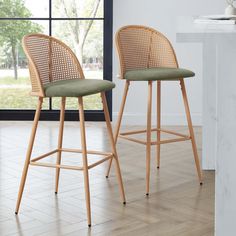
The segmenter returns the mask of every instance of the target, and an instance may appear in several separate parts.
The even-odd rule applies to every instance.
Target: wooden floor
[[[69,235],[67,236],[97,235],[101,236],[108,235],[115,236],[119,235],[142,236],[148,235],[163,236],[208,236],[213,235],[214,227],[214,172],[204,172],[204,185],[200,187],[197,178],[190,141],[163,145],[161,151],[161,170],[156,169],[155,147],[152,151],[152,163],[150,193],[149,197],[145,197],[145,146],[118,139],[117,147],[120,160],[127,200],[126,206],[122,205],[114,169],[109,179],[104,178],[108,162],[90,171],[92,222],[92,227],[88,229],[87,225],[83,183],[83,173],[71,170],[62,170],[61,175],[58,195],[54,195],[54,182],[55,170],[41,167],[30,167],[19,215],[15,216],[14,211],[21,173],[32,122],[8,122],[0,121],[0,232],[1,236],[10,235],[31,236],[35,235],[50,236]],[[41,122],[38,130],[34,152],[37,155],[55,148],[57,144],[58,122]],[[90,123],[86,124],[87,132],[88,147],[100,150],[109,150],[104,123]],[[66,122],[65,131],[64,147],[80,147],[79,122]],[[63,156],[63,163],[79,164],[83,160],[76,155],[67,154]],[[199,153],[201,155],[201,128],[195,128]],[[186,127],[175,127],[174,129],[180,131],[186,131]],[[48,162],[54,162],[56,157],[48,158]],[[94,156],[89,159],[96,160]]]

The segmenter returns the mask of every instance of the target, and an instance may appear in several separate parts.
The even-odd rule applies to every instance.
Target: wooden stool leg
[[[60,164],[61,162],[61,155],[62,151],[61,151],[63,139],[64,124],[65,108],[66,98],[64,97],[62,97],[61,100],[60,118],[60,123],[58,139],[58,148],[57,159],[56,164]],[[56,168],[55,185],[55,192],[57,195],[59,182],[60,168]]]
[[[148,197],[149,193],[150,177],[150,170],[151,152],[151,125],[152,107],[152,81],[149,81],[148,84],[148,97],[147,114],[147,134],[146,155],[146,194]]]
[[[110,121],[110,117],[107,105],[106,97],[104,91],[102,94],[101,92],[102,102],[103,102],[104,114],[105,117],[108,134],[110,141],[112,149],[113,157],[114,155],[117,176],[120,190],[123,202],[123,204],[126,204],[125,194],[123,184],[120,168],[118,157],[117,153],[114,139],[111,125]]]
[[[157,142],[160,142],[161,134],[160,127],[161,129],[161,81],[157,81]],[[159,144],[157,144],[157,151],[156,149],[157,153],[157,168],[160,168],[160,149],[161,145]]]
[[[180,84],[182,92],[182,93],[185,109],[186,114],[187,118],[188,126],[191,140],[194,157],[196,167],[199,180],[199,181],[202,186],[202,176],[201,171],[200,164],[198,156],[196,144],[194,134],[191,118],[190,111],[188,103],[186,91],[184,81],[183,79],[180,80]]]
[[[84,98],[80,97],[78,98],[79,104],[79,113],[80,121],[81,139],[82,153],[83,159],[83,163],[84,181],[85,190],[86,204],[87,210],[88,226],[91,227],[91,215],[90,198],[89,179],[88,167],[87,154],[86,140],[85,129],[84,118],[83,99]]]
[[[38,102],[37,108],[35,113],[33,125],[30,138],[28,147],[25,161],[20,184],[17,201],[15,212],[16,215],[18,213],[21,201],[24,188],[29,166],[31,156],[36,133],[38,123],[42,106],[43,100],[43,98],[39,97]]]
[[[124,87],[124,92],[121,105],[118,116],[118,118],[115,131],[114,136],[114,141],[116,145],[117,141],[118,137],[121,124],[121,122],[123,114],[126,101],[127,96],[130,83],[129,81],[126,81],[125,88]],[[109,176],[110,171],[112,163],[113,157],[109,162],[108,170],[107,171],[106,178],[110,177]]]

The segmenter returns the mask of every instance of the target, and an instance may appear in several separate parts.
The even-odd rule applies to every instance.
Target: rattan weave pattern
[[[46,84],[60,80],[79,79],[83,79],[84,77],[82,69],[76,57],[69,47],[60,41],[52,37],[46,35],[40,34],[31,34],[23,37],[23,47],[27,56],[29,63],[30,76],[31,80],[32,88],[32,94],[42,96],[44,96],[43,87]]]
[[[28,64],[29,69],[31,84],[32,88],[32,92],[38,94],[42,93],[41,92],[40,86],[41,87],[39,82],[38,82],[36,70],[34,68],[32,64],[33,63],[29,61],[29,66]]]
[[[177,68],[178,64],[174,50],[168,39],[164,35],[157,31],[151,28],[145,26],[135,25],[130,25],[121,28],[116,35],[116,43],[119,56],[120,60],[121,78],[123,79],[125,74],[128,70],[161,67]]]

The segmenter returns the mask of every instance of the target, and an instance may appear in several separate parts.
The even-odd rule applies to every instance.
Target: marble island
[[[215,214],[216,218],[215,228],[216,236],[230,236],[236,235],[236,226],[235,222],[236,214],[236,126],[236,25],[193,24],[193,17],[179,17],[176,37],[178,43],[202,43],[203,53],[203,111],[202,164],[203,169],[216,169],[216,198],[215,202],[216,208]]]

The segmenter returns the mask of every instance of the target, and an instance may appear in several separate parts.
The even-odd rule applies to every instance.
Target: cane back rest
[[[77,58],[70,48],[65,44],[59,40],[53,37],[47,35],[41,34],[31,34],[24,36],[22,41],[23,47],[28,60],[29,65],[30,77],[32,87],[32,91],[31,95],[41,96],[44,97],[44,86],[50,83],[58,81],[74,79],[84,79],[84,75],[80,64]]]
[[[116,45],[118,52],[120,63],[121,79],[124,79],[125,73],[131,70],[142,69],[163,67],[174,68],[178,68],[178,64],[174,50],[170,42],[164,35],[157,31],[151,28],[145,26],[135,25],[129,25],[121,28],[116,34]]]

